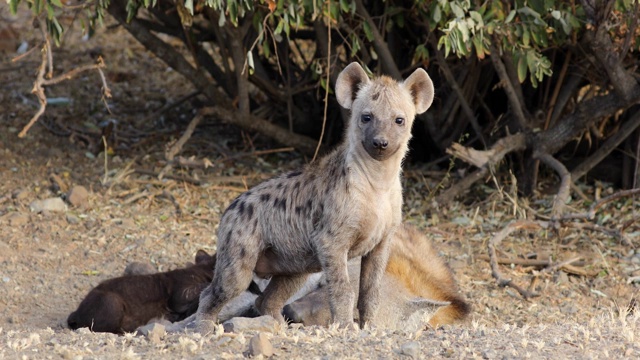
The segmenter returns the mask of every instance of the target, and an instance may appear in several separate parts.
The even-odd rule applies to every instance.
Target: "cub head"
[[[434,95],[434,87],[429,75],[422,69],[416,69],[404,82],[398,82],[388,77],[383,76],[370,80],[360,65],[354,62],[347,66],[340,74],[336,83],[336,97],[341,106],[351,110],[351,118],[348,127],[348,141],[352,144],[360,144],[373,159],[380,161],[386,160],[398,153],[404,158],[411,136],[411,129],[415,116],[424,112],[431,106]]]

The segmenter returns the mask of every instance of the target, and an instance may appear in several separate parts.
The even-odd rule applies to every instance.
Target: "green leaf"
[[[522,37],[523,45],[526,47],[528,47],[530,43],[530,39],[531,35],[529,29],[525,26],[523,24],[523,28],[522,30],[523,32]]]
[[[520,83],[523,83],[526,78],[527,72],[527,64],[526,59],[522,56],[520,56],[518,60],[517,67],[517,72],[518,78]]]
[[[433,18],[434,22],[439,23],[441,19],[442,15],[440,6],[436,5],[432,15],[432,20]]]
[[[365,21],[363,23],[363,29],[365,33],[365,35],[368,41],[373,41],[374,39],[374,37],[372,29],[369,23]]]
[[[450,6],[452,11],[457,18],[464,18],[465,16],[464,10],[454,2],[450,2]]]
[[[265,58],[269,58],[270,56],[270,47],[268,42],[267,41],[263,41],[262,45],[263,53]]]
[[[50,0],[51,3],[56,6],[60,8],[64,7],[63,6],[63,5],[60,0]]]
[[[252,53],[252,51],[247,51],[247,62],[250,69],[254,69],[254,61]]]
[[[10,11],[12,15],[15,15],[17,12],[17,8],[20,2],[20,0],[9,0]]]
[[[475,26],[484,27],[484,22],[480,13],[476,11],[470,11],[469,13],[471,18],[477,25]]]
[[[193,15],[194,13],[193,0],[185,0],[184,5],[185,8],[189,10],[190,14]],[[150,0],[145,0],[145,2],[148,2]],[[144,5],[147,6],[148,8],[148,5]]]
[[[516,14],[516,12],[515,10],[511,10],[511,11],[505,20],[506,25],[507,24],[511,22],[514,18]]]
[[[281,18],[274,32],[275,35],[277,35],[281,33],[284,27],[284,20],[282,19]]]
[[[552,17],[557,20],[559,20],[561,17],[561,12],[557,10],[553,10],[551,13]]]

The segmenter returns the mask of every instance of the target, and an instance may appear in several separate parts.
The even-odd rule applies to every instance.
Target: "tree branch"
[[[390,51],[383,37],[379,31],[375,23],[367,11],[362,1],[362,0],[356,0],[356,13],[364,18],[364,21],[370,26],[373,36],[373,45],[380,58],[380,62],[385,73],[394,78],[400,80],[402,76]]]
[[[528,128],[527,123],[527,119],[523,110],[524,105],[520,102],[516,91],[504,65],[500,56],[498,48],[492,43],[490,46],[490,56],[505,92],[509,100],[509,102],[514,113],[521,130],[524,130]]]
[[[211,101],[217,105],[213,108],[220,109],[220,117],[230,123],[251,131],[256,131],[285,145],[292,146],[306,154],[312,154],[315,147],[315,141],[305,136],[291,133],[261,118],[252,115],[244,116],[231,110],[235,108],[225,93],[218,89],[217,84],[211,81],[203,70],[192,67],[184,57],[169,45],[154,35],[134,18],[127,24],[126,19],[126,11],[124,5],[124,0],[113,0],[108,8],[109,13],[115,18],[142,44],[159,58],[187,79]]]
[[[537,158],[557,172],[561,179],[561,183],[558,192],[555,197],[552,209],[552,213],[555,215],[561,214],[568,200],[570,193],[571,175],[563,164],[552,156],[547,153],[538,153],[534,154],[534,158]]]
[[[465,97],[463,92],[456,80],[441,52],[442,51],[437,50],[437,43],[434,47],[439,67],[443,73],[448,83],[452,88],[458,97],[463,110],[465,114],[468,118],[474,130],[485,148],[488,146],[483,135],[482,129],[479,124],[477,119]],[[434,43],[434,37],[430,35],[430,40]]]
[[[637,129],[640,128],[640,111],[638,111],[632,115],[630,119],[623,123],[616,133],[608,139],[601,145],[598,148],[592,155],[577,166],[571,171],[571,176],[573,180],[577,180],[583,176],[594,167],[598,164]]]

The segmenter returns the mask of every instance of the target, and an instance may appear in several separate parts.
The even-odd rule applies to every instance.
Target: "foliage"
[[[537,132],[562,122],[559,117],[576,107],[578,103],[611,90],[606,64],[597,64],[585,43],[602,21],[615,51],[624,57],[618,63],[630,70],[639,67],[637,53],[640,43],[637,0],[594,1],[534,0],[499,1],[441,0],[288,0],[88,0],[80,5],[70,6],[63,0],[8,0],[13,13],[22,2],[47,25],[48,31],[59,45],[64,31],[59,14],[69,11],[82,11],[83,29],[88,31],[101,22],[115,2],[125,4],[128,20],[141,19],[143,25],[181,39],[194,55],[205,56],[199,62],[231,99],[244,99],[244,107],[252,111],[262,105],[270,107],[270,119],[282,125],[288,121],[289,130],[317,137],[324,115],[317,86],[327,89],[327,75],[337,75],[335,67],[357,59],[369,71],[382,71],[398,77],[419,66],[427,67],[438,85],[437,112],[430,112],[431,119],[415,131],[423,131],[438,150],[442,151],[463,134],[470,133],[472,142],[485,136],[504,135],[503,130],[515,112],[520,119],[515,131]],[[233,74],[229,62],[249,71],[248,79],[262,92],[249,107],[247,86],[241,84],[243,77]],[[570,83],[560,69],[568,69],[574,74],[589,70],[589,76],[582,74],[583,82]],[[603,119],[601,128],[618,128],[620,116],[612,124]],[[516,87],[511,93],[495,94],[507,83]],[[206,54],[205,47],[225,56],[224,60]],[[241,59],[233,48],[231,38],[241,45]],[[504,63],[508,79],[496,67]],[[556,103],[563,89],[570,94]],[[582,136],[590,139],[589,131],[585,126]],[[432,70],[434,65],[443,71]]]

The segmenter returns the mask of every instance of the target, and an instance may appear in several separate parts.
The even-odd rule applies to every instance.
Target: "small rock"
[[[568,273],[567,275],[567,273],[563,271],[559,271],[556,278],[556,283],[559,284],[565,284],[569,283]]]
[[[130,276],[131,275],[144,275],[153,274],[157,272],[155,268],[152,264],[148,263],[140,262],[132,262],[126,266],[124,271],[124,275]]]
[[[67,206],[61,198],[56,197],[54,198],[50,198],[42,200],[35,200],[29,205],[32,212],[40,213],[44,211],[55,212],[62,212],[67,210]]]
[[[78,224],[80,221],[80,219],[76,216],[72,214],[67,214],[66,217],[66,219],[68,223],[73,225],[74,224]]]
[[[233,332],[235,333],[247,331],[257,331],[274,332],[276,327],[279,322],[272,317],[268,315],[258,317],[254,318],[236,317],[229,320],[223,323],[223,327],[225,332]]]
[[[418,359],[420,355],[420,344],[416,341],[411,341],[402,345],[400,349],[400,353],[404,355],[408,356],[413,359]]]
[[[24,225],[28,223],[30,218],[28,214],[26,214],[14,212],[8,216],[8,220],[10,225],[15,227],[16,226],[20,226]]]
[[[482,351],[482,358],[485,359],[496,359],[498,356],[497,352],[495,350],[491,349],[484,349],[486,350]]]
[[[265,357],[269,357],[273,355],[274,352],[273,347],[265,333],[259,333],[250,339],[249,343],[249,347],[248,351],[250,356],[255,357],[261,355]]]
[[[77,185],[70,190],[67,195],[67,199],[70,204],[76,207],[81,206],[85,204],[88,198],[89,194],[86,188],[82,186]]]
[[[17,190],[19,191],[15,191],[12,195],[15,200],[20,201],[24,200],[25,199],[30,195],[30,191],[28,190]]]
[[[130,218],[127,218],[123,219],[119,222],[117,224],[127,229],[132,229],[136,227],[136,224],[134,220]]]
[[[155,344],[160,343],[166,334],[166,327],[162,324],[156,322],[148,324],[137,329],[137,333],[144,335],[148,339],[150,343]]]

